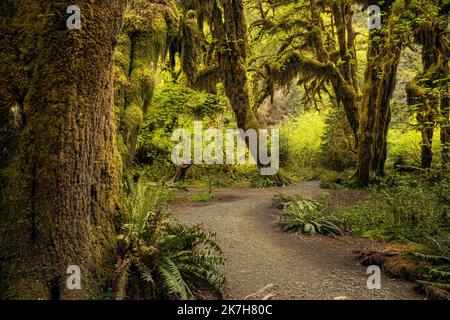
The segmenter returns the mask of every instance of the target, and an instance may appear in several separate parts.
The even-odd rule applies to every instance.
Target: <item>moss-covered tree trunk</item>
[[[223,54],[221,58],[221,65],[225,90],[235,114],[238,128],[243,130],[252,129],[259,130],[259,124],[250,104],[246,65],[247,47],[247,30],[244,18],[244,10],[242,0],[222,0],[224,15],[224,26],[226,37]]]
[[[408,104],[416,109],[416,117],[417,121],[420,126],[421,138],[421,168],[426,169],[431,168],[433,157],[432,144],[435,127],[435,117],[434,110],[435,106],[438,102],[437,97],[431,93],[430,88],[424,87],[421,85],[424,84],[423,78],[428,76],[423,73],[407,83],[406,90],[408,98]]]
[[[390,100],[392,94],[395,86],[395,77],[400,55],[400,49],[391,47],[390,52],[386,55],[376,55],[371,57],[379,61],[372,60],[366,74],[366,86],[362,102],[360,118],[358,154],[358,183],[364,185],[370,182],[370,174],[373,170],[379,177],[384,175],[385,164],[387,157],[387,136],[391,117]]]
[[[444,66],[447,72],[447,76],[445,81],[443,85],[441,101],[441,115],[442,119],[441,124],[441,134],[442,158],[442,166],[445,171],[450,169],[450,116],[450,101],[449,82],[448,78],[449,76],[448,62],[450,62],[446,58]]]
[[[406,88],[409,106],[413,106],[416,111],[416,118],[420,127],[421,135],[421,167],[424,169],[430,169],[433,162],[433,138],[437,124],[441,124],[442,160],[443,168],[446,168],[448,161],[448,144],[444,141],[448,141],[448,137],[449,97],[449,88],[448,84],[449,70],[447,54],[440,35],[444,31],[439,24],[433,24],[430,26],[415,29],[415,39],[422,47],[422,72],[409,82]]]
[[[449,53],[447,47],[446,54],[442,55],[442,78],[443,80],[441,90],[441,103],[440,107],[441,117],[441,136],[440,136],[442,151],[441,150],[442,166],[443,169],[447,174],[450,169],[450,60]],[[440,14],[448,19],[450,18],[450,14],[449,11],[450,7],[450,3],[442,2],[442,5]],[[447,33],[447,39],[450,39],[448,32]]]
[[[339,56],[341,63],[338,67],[334,66],[330,68],[326,75],[331,81],[337,98],[338,103],[342,104],[349,124],[353,132],[355,147],[358,143],[359,114],[358,107],[358,97],[360,90],[357,82],[356,71],[356,59],[355,36],[352,23],[353,13],[350,0],[340,0],[332,3],[331,7],[331,11],[334,23],[333,30],[336,29]],[[329,54],[325,51],[323,40],[324,37],[322,33],[324,29],[323,22],[316,1],[310,1],[310,8],[313,21],[318,21],[317,31],[318,37],[315,39],[318,61],[322,63],[329,63]]]
[[[27,298],[58,299],[84,298],[97,293],[102,282],[111,270],[115,244],[114,216],[116,212],[120,185],[120,164],[115,141],[114,109],[112,98],[112,71],[114,47],[122,22],[122,18],[127,0],[98,1],[78,0],[82,15],[81,30],[69,30],[66,25],[67,9],[74,1],[30,0],[7,0],[0,3],[1,24],[0,55],[0,87],[2,160],[0,178],[0,275],[0,298],[17,299]],[[69,290],[66,285],[67,269],[72,264],[81,268],[81,290]]]
[[[155,84],[155,76],[160,58],[164,59],[168,45],[175,38],[177,19],[176,5],[173,0],[158,1],[154,0],[133,1],[126,11],[123,31],[118,40],[118,44],[115,54],[115,103],[118,113],[119,122],[118,129],[118,139],[125,170],[132,165],[136,154],[139,132],[145,115],[151,103]]]
[[[430,169],[433,161],[433,139],[435,128],[435,119],[437,115],[437,108],[439,104],[439,99],[436,92],[433,92],[432,88],[435,87],[437,82],[442,81],[439,65],[439,53],[436,49],[435,44],[435,35],[433,34],[433,30],[426,30],[418,34],[419,40],[423,45],[422,51],[423,77],[421,84],[427,88],[426,99],[427,103],[422,104],[420,112],[418,112],[417,119],[421,127],[422,142],[421,151],[421,167],[424,169]]]
[[[387,2],[382,9],[384,17],[389,19],[386,26],[378,30],[371,30],[369,38],[370,43],[368,51],[368,64],[365,76],[365,86],[363,90],[363,99],[361,104],[359,130],[358,133],[358,159],[357,180],[358,184],[367,185],[370,181],[370,176],[371,172],[375,172],[378,176],[383,176],[385,172],[385,165],[387,157],[387,137],[391,116],[390,100],[395,88],[396,76],[401,53],[402,43],[396,32],[395,28],[396,18],[402,10],[402,1],[395,2]]]

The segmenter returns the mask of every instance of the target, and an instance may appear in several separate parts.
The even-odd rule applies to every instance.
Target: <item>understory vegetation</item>
[[[369,199],[354,207],[346,210],[341,213],[345,223],[352,232],[367,237],[381,238],[400,241],[406,243],[419,243],[433,249],[444,256],[450,254],[449,247],[450,215],[450,187],[448,179],[438,182],[428,181],[424,178],[416,177],[417,180],[412,180],[412,176],[395,175],[382,181],[370,195]]]
[[[353,233],[367,238],[388,240],[398,242],[406,245],[408,249],[406,253],[408,257],[385,266],[392,275],[418,282],[417,289],[431,298],[442,299],[448,299],[450,295],[450,192],[449,179],[434,181],[430,177],[422,176],[417,177],[396,175],[386,179],[382,182],[366,201],[352,208],[341,211],[340,216],[346,228]]]
[[[119,259],[116,266],[113,293],[115,299],[180,299],[184,300],[211,296],[221,298],[225,280],[221,270],[224,261],[221,255],[221,250],[215,241],[215,236],[212,232],[206,231],[201,225],[190,227],[170,217],[167,201],[167,191],[147,185],[142,179],[137,182],[129,181],[128,186],[128,193],[123,202],[121,214],[122,225],[119,237]]]
[[[406,249],[401,252],[370,253],[362,254],[361,259],[364,265],[374,264],[382,266],[389,275],[414,281],[418,284],[416,289],[433,299],[449,299],[450,289],[450,181],[448,177],[442,180],[432,176],[395,174],[379,182],[370,190],[368,198],[353,207],[330,209],[329,198],[325,193],[320,200],[305,199],[298,195],[279,194],[274,197],[273,202],[274,207],[280,209],[280,224],[284,231],[300,232],[311,235],[319,234],[337,236],[347,233],[371,239],[395,242],[404,245]]]

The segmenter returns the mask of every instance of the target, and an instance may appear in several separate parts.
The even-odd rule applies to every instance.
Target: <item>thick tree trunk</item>
[[[387,137],[391,116],[390,99],[395,87],[395,81],[397,69],[400,57],[400,49],[398,44],[394,44],[388,48],[384,48],[381,53],[372,53],[368,69],[366,73],[366,85],[363,98],[360,118],[358,154],[358,168],[357,175],[359,184],[365,185],[369,183],[371,171],[375,171],[377,175],[383,176],[387,154]]]
[[[387,136],[391,117],[390,100],[395,88],[397,68],[399,63],[402,45],[395,28],[392,24],[395,23],[395,16],[399,15],[402,9],[399,7],[394,8],[394,1],[387,1],[383,7],[384,17],[389,19],[383,29],[377,30],[372,30],[370,34],[370,45],[368,51],[368,65],[365,76],[365,87],[363,93],[358,134],[358,157],[357,184],[366,185],[370,182],[370,175],[372,171],[382,177],[385,173],[385,165],[387,157]]]
[[[120,168],[115,139],[114,110],[112,98],[112,70],[114,46],[119,32],[126,3],[122,0],[98,1],[78,0],[82,15],[81,30],[69,30],[65,25],[69,16],[66,12],[72,1],[31,0],[11,1],[7,0],[0,3],[1,24],[0,55],[0,101],[2,117],[1,146],[8,156],[3,156],[0,177],[1,198],[0,233],[0,297],[10,299],[59,299],[84,298],[97,293],[113,262],[115,242],[114,216],[116,212],[120,185]],[[67,269],[72,264],[81,268],[81,290],[70,290],[66,285]]]
[[[398,64],[399,64],[401,51],[401,47],[396,47],[390,50],[391,55],[386,58],[386,62],[383,66],[383,71],[384,77],[379,84],[380,88],[379,96],[377,101],[378,105],[376,114],[375,125],[375,143],[372,149],[372,170],[375,171],[376,175],[381,177],[385,175],[385,166],[387,158],[387,139],[391,117],[391,110],[390,101],[395,88]]]

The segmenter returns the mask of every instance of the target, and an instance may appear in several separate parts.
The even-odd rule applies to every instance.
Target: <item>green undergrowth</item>
[[[384,259],[380,263],[389,275],[417,282],[416,289],[431,299],[450,299],[450,183],[449,179],[430,181],[429,176],[405,175],[395,175],[381,181],[367,200],[351,208],[341,210],[336,215],[343,221],[345,229],[359,236],[372,239],[380,239],[405,244],[407,248],[407,252],[399,257],[395,256]]]
[[[124,197],[121,208],[121,222],[119,239],[119,254],[113,284],[113,298],[118,299],[168,299],[173,300],[200,299],[204,296],[222,298],[222,290],[225,280],[221,270],[224,262],[222,257],[221,250],[215,241],[215,234],[206,230],[201,226],[188,226],[171,217],[167,204],[169,192],[167,188],[152,186],[146,183],[144,178],[136,182],[131,181],[126,184],[127,193]]]
[[[450,194],[450,186],[449,179],[435,182],[426,181],[416,176],[409,176],[396,175],[386,179],[376,186],[370,197],[365,201],[352,208],[342,210],[339,214],[349,230],[356,234],[370,238],[378,238],[399,241],[405,243],[418,243],[437,250],[442,246],[446,254],[450,254],[450,242],[447,244],[450,229],[449,220]],[[432,244],[437,241],[440,245]]]
[[[300,232],[311,235],[321,234],[326,235],[337,236],[342,235],[342,230],[340,226],[341,222],[336,216],[332,215],[330,208],[329,196],[325,194],[318,200],[306,199],[298,195],[294,195],[276,194],[273,199],[273,206],[279,209],[281,209],[279,222],[284,231]]]
[[[188,197],[188,200],[191,202],[209,202],[214,200],[215,198],[214,194],[210,193],[200,193],[202,194],[193,195]]]

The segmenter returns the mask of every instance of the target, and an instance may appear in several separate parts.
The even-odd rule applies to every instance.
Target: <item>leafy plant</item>
[[[336,217],[329,214],[329,205],[327,199],[316,200],[306,199],[290,196],[287,197],[278,195],[274,201],[275,204],[279,204],[279,207],[283,207],[280,218],[280,223],[285,231],[303,232],[311,235],[320,234],[337,236],[342,234],[342,229],[338,226],[342,222]]]
[[[304,199],[299,195],[289,195],[282,193],[277,193],[273,198],[272,203],[273,207],[279,209],[283,209],[289,204],[293,202],[298,201]]]
[[[278,184],[278,182],[270,176],[264,176],[258,175],[251,178],[250,183],[251,187],[261,189],[265,188],[276,187]]]
[[[123,222],[119,239],[119,259],[117,263],[114,282],[114,298],[119,299],[191,299],[200,297],[202,293],[208,292],[218,297],[222,296],[221,289],[225,280],[220,270],[223,264],[220,248],[215,241],[215,235],[205,230],[200,226],[189,227],[169,217],[169,212],[165,200],[164,191],[146,186],[143,182],[129,183],[129,194],[124,201],[122,207],[122,216]]]

